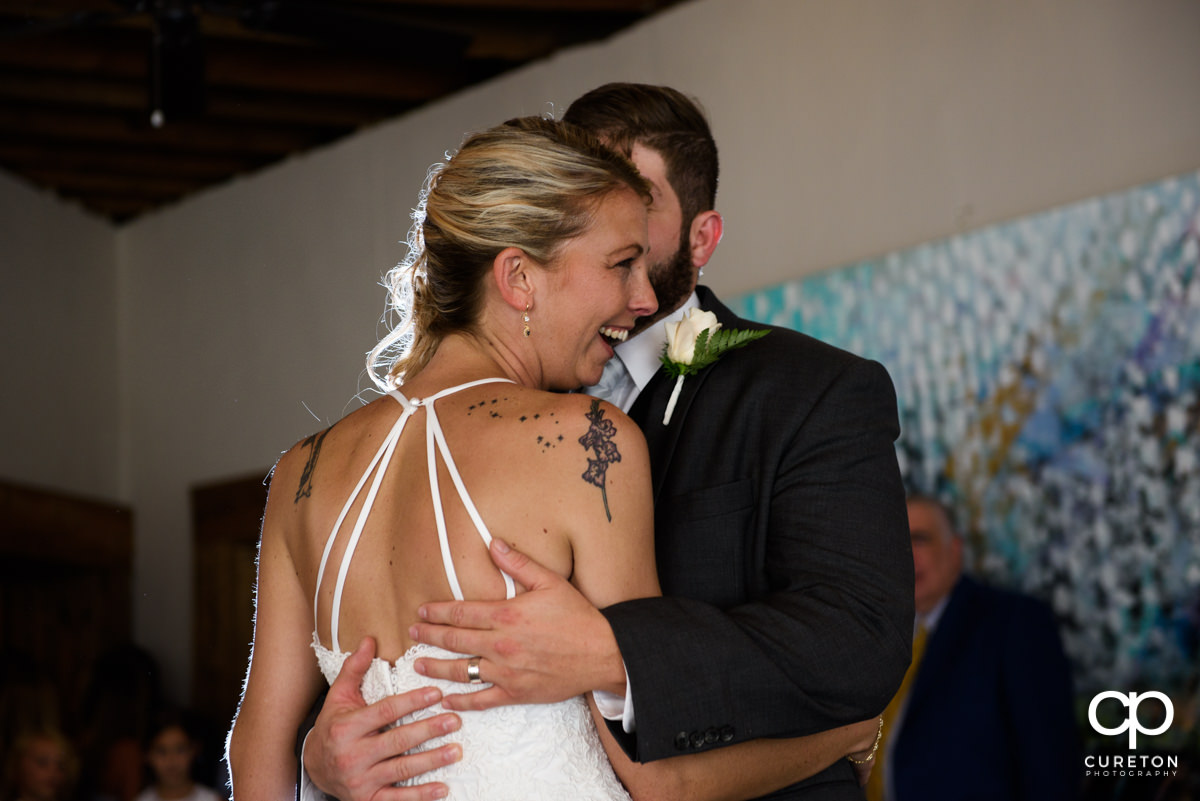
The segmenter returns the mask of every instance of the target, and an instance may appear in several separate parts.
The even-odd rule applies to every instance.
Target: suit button
[[[720,731],[720,737],[723,742],[728,742],[732,741],[735,735],[735,731],[732,726],[726,725]]]
[[[698,731],[696,731],[691,733],[690,738],[690,744],[692,748],[697,749],[702,747],[705,742],[705,738],[704,734]]]
[[[680,751],[688,750],[689,740],[687,732],[679,732],[676,736],[674,741],[676,749]]]
[[[710,728],[705,733],[704,737],[705,743],[710,745],[716,743],[719,738],[719,734],[717,728]]]

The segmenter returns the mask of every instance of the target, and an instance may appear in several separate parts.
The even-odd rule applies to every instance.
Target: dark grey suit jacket
[[[893,443],[899,432],[894,388],[883,367],[793,331],[774,327],[767,337],[727,354],[699,374],[686,378],[669,426],[661,422],[675,380],[660,372],[645,388],[630,412],[648,440],[654,484],[657,563],[664,597],[623,602],[603,610],[616,635],[629,674],[637,717],[636,734],[613,731],[634,759],[649,761],[763,737],[801,736],[879,715],[898,687],[910,660],[913,613],[913,568],[904,497]],[[849,765],[843,759],[823,773],[770,798],[862,799]],[[701,286],[701,306],[714,312],[725,328],[766,328],[737,317]]]

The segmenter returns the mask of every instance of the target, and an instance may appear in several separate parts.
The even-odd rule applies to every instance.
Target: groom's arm
[[[876,363],[848,359],[810,407],[789,403],[790,371],[782,368],[770,378],[747,358],[743,364],[729,359],[733,373],[708,378],[744,388],[743,395],[768,399],[772,407],[756,425],[785,442],[775,475],[754,477],[770,488],[759,505],[769,502],[765,534],[761,540],[746,536],[747,548],[759,542],[765,583],[752,602],[723,609],[702,601],[676,597],[630,601],[602,610],[613,630],[630,677],[637,721],[636,732],[615,731],[624,748],[641,761],[692,753],[760,737],[793,737],[819,732],[878,714],[896,690],[909,662],[913,596],[911,551],[903,493],[893,445],[898,432],[894,391],[885,370]],[[755,439],[739,429],[714,443],[714,454],[748,446],[728,438]],[[670,521],[673,510],[665,507],[657,519]],[[743,368],[745,383],[734,380]]]

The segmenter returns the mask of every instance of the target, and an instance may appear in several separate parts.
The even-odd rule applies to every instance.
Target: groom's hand
[[[373,798],[412,801],[444,798],[449,790],[443,783],[429,783],[405,789],[391,786],[461,759],[461,746],[454,744],[410,755],[403,753],[432,738],[459,729],[460,721],[457,715],[445,714],[392,728],[386,728],[406,715],[439,702],[442,694],[434,688],[424,688],[388,697],[372,705],[366,705],[359,688],[374,655],[374,641],[367,637],[346,660],[338,676],[331,685],[315,724],[305,740],[303,751],[304,768],[318,789],[343,801],[366,801]]]
[[[480,656],[479,679],[494,686],[475,693],[446,695],[442,703],[447,709],[476,710],[511,704],[554,703],[595,689],[623,695],[625,691],[625,671],[612,629],[601,613],[568,581],[498,539],[492,539],[491,552],[493,562],[528,590],[510,601],[426,603],[418,611],[423,621],[410,629],[410,638],[455,652]],[[416,670],[424,675],[466,683],[468,659],[439,660],[417,659]]]

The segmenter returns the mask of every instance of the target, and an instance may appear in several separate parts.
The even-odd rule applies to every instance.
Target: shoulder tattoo
[[[302,473],[294,501],[297,504],[302,498],[311,497],[313,475],[323,440],[328,433],[330,429],[326,429],[309,437],[301,443],[301,448],[310,448],[310,452]]]
[[[493,397],[490,401],[486,400],[478,402],[469,406],[466,414],[471,417],[474,411],[487,411],[489,418],[498,419],[504,416],[491,407],[498,403],[501,398],[497,397]],[[509,398],[503,396],[503,400],[507,402]]]
[[[592,399],[590,409],[585,415],[590,423],[588,431],[578,440],[585,450],[592,450],[595,454],[595,458],[588,457],[588,469],[581,475],[584,480],[600,489],[608,522],[612,519],[607,500],[606,489],[606,472],[610,464],[621,461],[621,455],[613,439],[616,432],[615,422],[605,418],[599,400]]]

